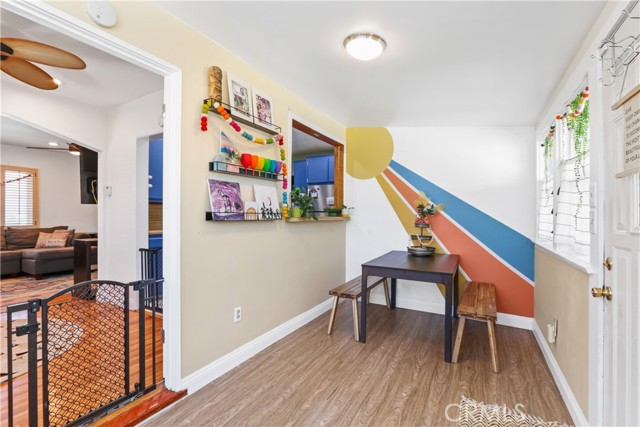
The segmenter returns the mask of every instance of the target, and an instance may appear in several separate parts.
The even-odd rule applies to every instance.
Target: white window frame
[[[0,199],[1,203],[0,214],[0,222],[3,226],[20,227],[31,227],[39,225],[39,170],[35,168],[31,168],[11,165],[0,165],[0,175],[1,179],[0,192]],[[33,181],[31,198],[32,196],[32,210],[31,214],[32,222],[29,224],[19,223],[21,224],[7,224],[5,216],[6,208],[6,196],[5,192],[6,184],[5,185],[6,180],[5,176],[7,171],[24,173],[32,176]]]

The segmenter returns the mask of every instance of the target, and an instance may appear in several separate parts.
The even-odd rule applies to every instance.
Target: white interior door
[[[614,111],[610,108],[615,102],[639,89],[640,79],[640,56],[635,61],[615,79],[615,84],[603,88],[605,103],[605,117],[606,175],[604,196],[605,210],[605,257],[611,257],[611,270],[605,268],[603,288],[610,286],[612,291],[612,301],[603,298],[604,320],[604,400],[603,423],[608,426],[640,426],[640,314],[640,181],[640,173],[628,171],[625,176],[625,155],[629,161],[630,140],[640,135],[640,127],[634,133],[635,119],[640,125],[640,91],[635,97]],[[632,36],[640,44],[640,22],[627,19],[627,26],[616,34],[616,39],[622,41],[623,37]]]

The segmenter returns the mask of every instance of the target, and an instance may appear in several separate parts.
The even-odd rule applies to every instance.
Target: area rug
[[[54,318],[49,319],[51,329],[55,329],[57,334],[55,342],[49,341],[49,354],[58,356],[69,350],[82,336],[84,331],[80,326],[65,320]],[[13,379],[28,372],[28,336],[14,336],[12,340],[12,363]],[[0,384],[8,380],[7,336],[8,332],[6,320],[0,320]],[[42,365],[42,340],[41,329],[37,333],[37,354],[38,366]],[[12,321],[11,327],[14,332],[16,327],[27,323],[27,319],[16,319]]]
[[[545,421],[537,417],[523,413],[523,412],[503,406],[485,404],[466,397],[462,396],[460,404],[457,425],[461,427],[472,427],[485,426],[498,427],[503,426],[534,427],[558,427],[567,425],[562,423]]]
[[[44,298],[52,295],[73,285],[73,274],[67,273],[62,274],[54,274],[46,275],[42,280],[36,280],[30,276],[22,276],[14,278],[4,278],[0,280],[0,313],[6,312],[6,307],[9,305],[26,302],[31,299]],[[93,270],[91,275],[93,280],[97,278],[97,271]]]

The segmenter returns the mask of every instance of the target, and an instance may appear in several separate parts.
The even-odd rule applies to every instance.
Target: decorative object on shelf
[[[350,214],[349,215],[349,210],[351,210],[355,208],[353,207],[349,207],[343,204],[342,207],[342,217],[347,218],[349,218]]]
[[[292,213],[292,217],[296,218],[301,217],[310,217],[316,220],[318,219],[312,209],[313,207],[313,197],[307,193],[302,191],[300,187],[296,187],[291,193]]]
[[[212,105],[210,100],[205,100],[203,103],[201,115],[201,131],[207,131],[208,129],[208,118],[207,116],[210,109]]]
[[[267,95],[258,89],[253,88],[253,114],[259,124],[270,129],[275,130],[274,122],[275,122],[274,118],[273,103],[270,96]]]
[[[210,201],[213,216],[213,220],[219,221],[230,220],[244,220],[244,215],[243,205],[241,200],[239,183],[234,182],[220,181],[212,179],[208,179],[208,185]]]
[[[251,168],[246,168],[244,165],[230,164],[226,162],[222,155],[219,155],[215,157],[213,162],[209,162],[209,171],[249,177],[253,179],[261,179],[271,181],[278,181],[278,174],[274,173],[255,170]]]
[[[244,201],[245,219],[248,220],[257,220],[259,219],[258,212],[258,203],[254,201],[246,201],[245,203]]]
[[[420,235],[410,235],[410,243],[407,249],[410,254],[416,256],[429,256],[435,252],[435,248],[430,245],[433,239],[430,229],[430,224],[427,217],[433,215],[445,209],[443,204],[436,205],[429,202],[424,192],[420,192],[420,197],[413,203],[416,208],[416,217],[414,225],[420,230]]]
[[[342,212],[342,208],[330,207],[325,208],[325,210],[327,213],[329,217],[336,217],[341,216]]]
[[[229,102],[233,113],[243,117],[251,121],[252,116],[251,95],[249,86],[244,83],[231,74],[227,72],[228,95]]]
[[[255,198],[258,208],[259,214],[261,219],[268,219],[276,217],[281,217],[276,189],[274,187],[270,187],[254,184],[253,186]]]
[[[249,141],[257,143],[262,145],[267,144],[272,144],[277,141],[282,145],[283,136],[280,134],[275,134],[274,137],[262,138],[255,137],[242,129],[238,123],[232,119],[228,111],[227,111],[222,103],[216,101],[211,104],[211,100],[204,100],[203,113],[204,114],[205,107],[210,106],[207,110],[208,113],[211,107],[215,109],[232,128],[242,136]]]
[[[237,165],[240,160],[240,154],[238,150],[233,143],[221,129],[220,134],[220,153],[225,157],[224,162],[228,163],[227,170],[231,172],[239,173],[239,169]]]
[[[215,66],[211,66],[208,70],[208,94],[209,98],[221,102],[222,100],[222,71],[219,67]]]

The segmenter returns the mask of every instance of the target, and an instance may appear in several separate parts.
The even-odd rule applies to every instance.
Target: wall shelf
[[[225,220],[213,220],[213,213],[210,211],[205,212],[205,217],[206,221],[225,222],[258,222],[277,221],[282,219],[281,213],[273,216],[273,217],[261,217],[262,215],[258,213],[252,214],[247,214],[246,212],[243,219]]]
[[[250,169],[240,165],[216,161],[209,162],[209,171],[251,178],[273,181],[279,181],[279,174]],[[236,168],[239,172],[234,172]]]
[[[234,112],[232,107],[228,104],[217,100],[224,107],[232,118],[237,122],[249,126],[269,135],[275,135],[280,134],[282,130],[281,127],[272,123],[273,129],[259,124],[259,118],[251,114],[248,115],[252,118],[249,119]],[[208,110],[218,115],[220,115],[217,110],[213,106]],[[213,98],[209,98],[204,100],[205,102],[209,101],[216,102]]]

